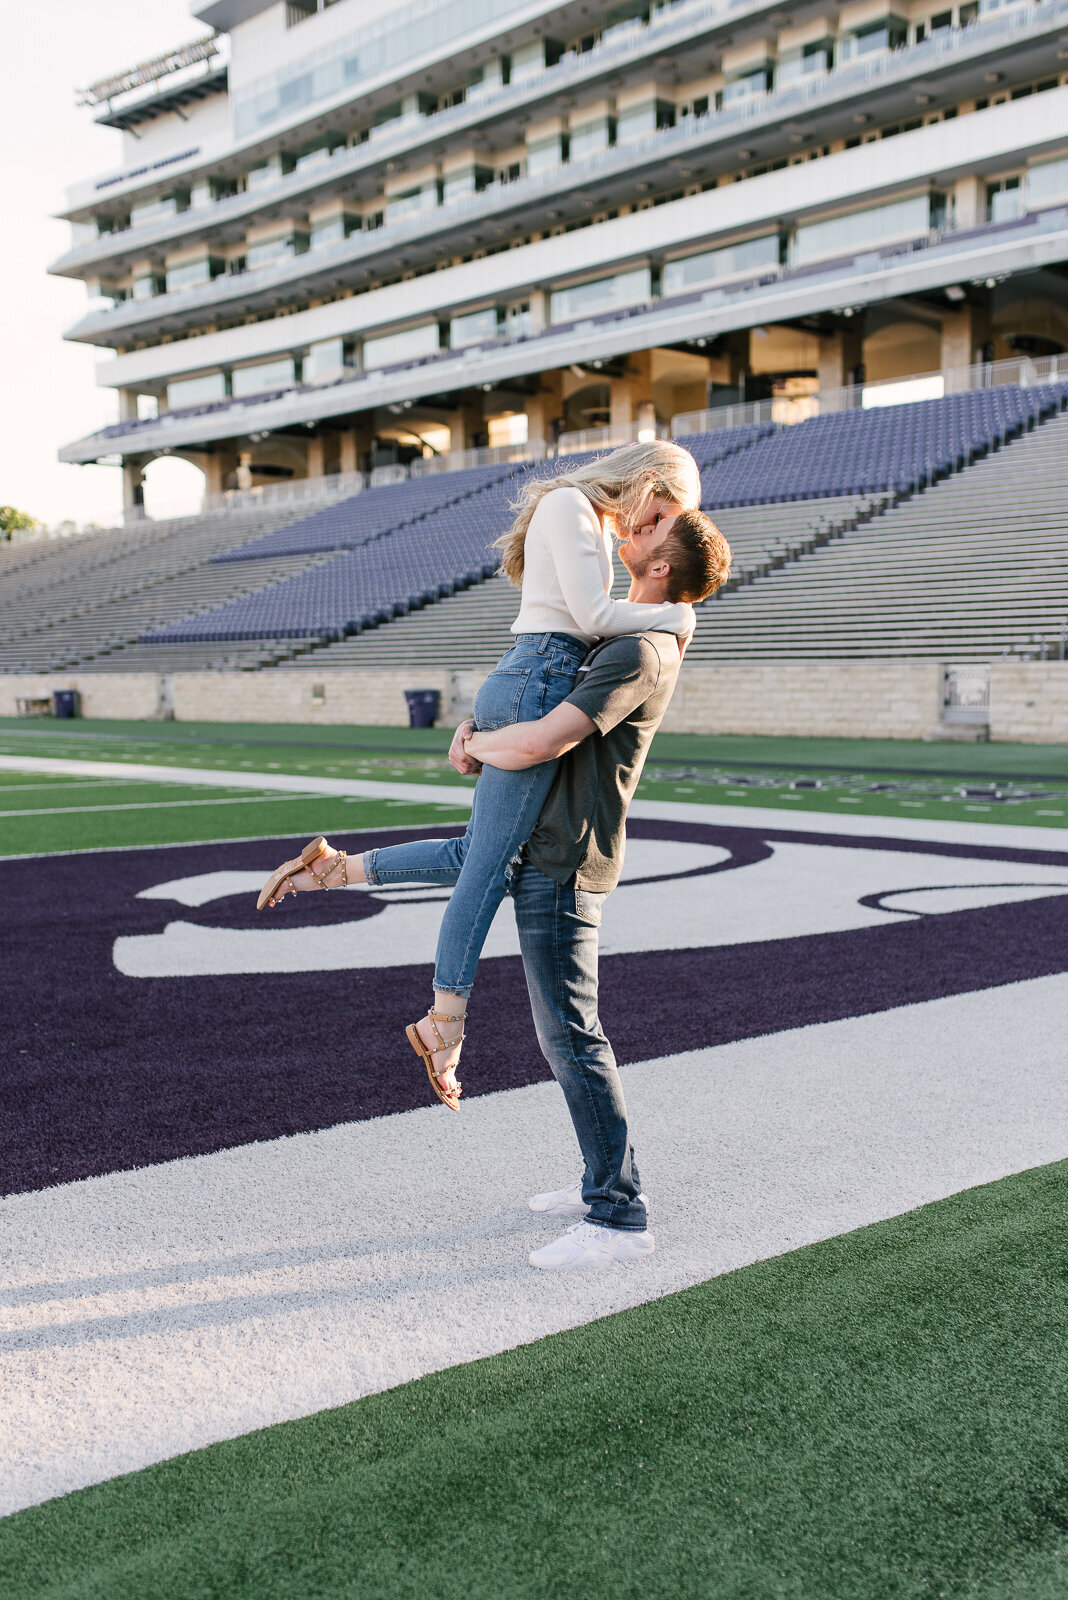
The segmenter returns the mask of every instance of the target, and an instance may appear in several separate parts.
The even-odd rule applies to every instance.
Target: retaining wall
[[[56,688],[78,689],[86,718],[161,718],[172,704],[176,720],[402,726],[407,723],[404,688],[438,689],[442,696],[443,721],[458,720],[468,709],[483,672],[460,673],[419,667],[400,670],[265,670],[254,672],[186,672],[170,676],[75,671],[69,674],[0,675],[0,715],[14,716],[18,697],[47,697]],[[929,660],[801,660],[774,662],[745,661],[686,665],[664,724],[665,731],[722,734],[919,739],[938,721],[942,666]],[[991,665],[991,738],[1026,743],[1068,742],[1068,662],[1024,663],[995,661]]]

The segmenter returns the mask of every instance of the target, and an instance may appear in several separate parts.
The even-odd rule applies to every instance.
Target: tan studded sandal
[[[449,1040],[444,1039],[437,1025],[438,1021],[460,1021],[463,1025],[466,1014],[452,1015],[438,1012],[431,1008],[426,1015],[439,1043],[433,1051],[427,1047],[414,1024],[406,1027],[406,1035],[416,1053],[425,1064],[432,1087],[440,1101],[454,1111],[459,1111],[459,1098],[462,1086],[458,1080],[455,1096],[443,1088],[434,1067],[433,1056],[440,1051],[449,1049],[462,1043],[465,1031],[463,1026],[459,1037]]]
[[[347,886],[347,852],[333,850],[323,836],[317,836],[306,845],[298,858],[285,863],[268,878],[257,899],[257,911],[297,891],[290,880],[298,873],[307,870],[321,889]],[[331,864],[320,872],[316,872],[314,863],[326,856],[333,857]],[[341,882],[333,884],[327,881],[337,869],[339,865],[341,869]]]

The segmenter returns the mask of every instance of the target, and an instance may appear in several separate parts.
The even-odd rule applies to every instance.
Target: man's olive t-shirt
[[[548,877],[588,893],[607,892],[615,887],[622,868],[625,843],[625,817],[654,734],[666,710],[679,673],[680,661],[677,639],[673,634],[649,632],[607,640],[592,651],[567,702],[586,713],[598,729],[564,757],[526,850],[527,859]]]

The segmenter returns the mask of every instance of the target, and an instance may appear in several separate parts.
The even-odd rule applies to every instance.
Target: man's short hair
[[[671,567],[667,591],[670,601],[696,603],[716,592],[730,576],[731,556],[730,546],[710,517],[700,510],[690,510],[677,514],[665,538],[651,555],[653,559],[667,559]]]

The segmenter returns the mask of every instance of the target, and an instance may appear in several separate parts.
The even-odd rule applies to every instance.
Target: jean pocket
[[[604,902],[607,897],[605,893],[591,892],[574,889],[575,915],[578,920],[590,926],[598,927],[601,923]]]
[[[497,667],[485,680],[477,692],[474,703],[474,717],[478,731],[491,732],[520,720],[522,698],[531,674],[531,668],[509,667]]]

